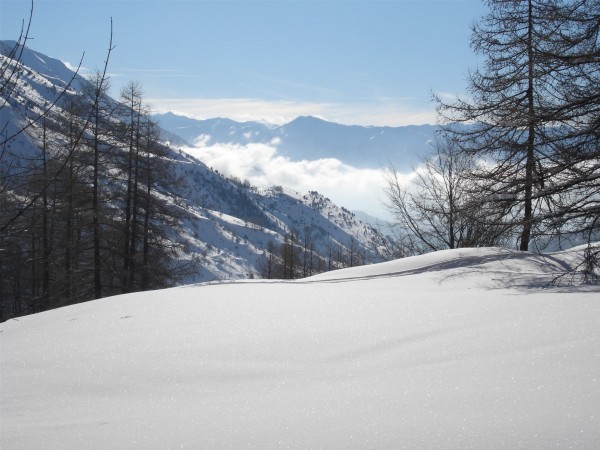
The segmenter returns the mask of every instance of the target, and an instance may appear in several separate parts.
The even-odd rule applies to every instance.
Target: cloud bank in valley
[[[304,193],[313,189],[328,197],[339,206],[352,210],[359,210],[382,219],[388,219],[389,215],[384,206],[384,181],[380,169],[360,169],[347,165],[336,159],[331,158],[315,160],[306,160],[294,161],[277,153],[276,141],[270,145],[257,143],[245,145],[233,144],[223,144],[207,145],[208,137],[204,136],[198,139],[193,148],[185,148],[185,151],[226,176],[234,176],[243,180],[247,179],[252,185],[263,188],[275,185],[280,185]]]

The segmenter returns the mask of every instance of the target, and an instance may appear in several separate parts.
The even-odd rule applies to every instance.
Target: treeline
[[[317,251],[319,233],[311,227],[306,227],[303,233],[292,231],[285,235],[283,242],[279,244],[269,241],[266,249],[260,257],[258,268],[260,277],[266,279],[294,279],[308,277],[320,273],[343,268],[363,265],[369,262],[365,248],[359,245],[357,241],[352,237],[346,246],[329,236],[327,240],[326,253]]]
[[[386,171],[388,206],[395,218],[401,253],[412,254],[447,248],[496,245],[509,246],[524,250],[558,247],[565,240],[574,243],[591,242],[598,239],[600,226],[600,0],[488,0],[489,13],[472,27],[472,47],[482,58],[482,66],[469,73],[468,97],[449,102],[437,98],[442,131],[433,154],[411,180],[407,182],[392,166]]]
[[[0,124],[0,249],[0,320],[116,294],[169,286],[192,267],[175,263],[179,248],[174,238],[178,228],[178,210],[161,194],[175,183],[168,156],[169,149],[159,143],[158,126],[151,119],[143,102],[141,86],[132,82],[123,88],[118,103],[108,96],[109,82],[105,68],[86,80],[75,76],[68,86],[60,88],[58,96],[42,104],[21,105],[25,97],[23,68],[20,61],[26,39],[22,38],[0,66],[2,107],[16,118],[21,112],[26,119],[16,130],[10,124]],[[71,87],[74,83],[82,84],[76,91]]]

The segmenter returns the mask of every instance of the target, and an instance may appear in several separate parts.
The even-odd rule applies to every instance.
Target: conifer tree
[[[484,65],[469,75],[469,98],[446,104],[439,99],[439,112],[447,132],[466,154],[486,163],[470,174],[483,202],[492,202],[510,220],[521,250],[528,250],[533,238],[577,231],[576,221],[581,218],[589,218],[598,213],[597,201],[599,169],[598,164],[598,79],[599,68],[598,45],[598,0],[488,0],[489,13],[473,27],[472,44],[475,51],[484,57]]]

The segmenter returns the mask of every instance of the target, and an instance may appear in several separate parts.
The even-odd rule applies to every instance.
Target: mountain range
[[[263,122],[238,122],[224,118],[217,118],[198,120],[169,112],[153,115],[163,128],[174,134],[182,137],[191,145],[238,144],[261,143],[275,146],[279,155],[295,160],[315,160],[323,158],[335,158],[350,166],[377,169],[392,164],[399,169],[410,169],[419,163],[422,157],[430,153],[432,149],[431,144],[434,138],[437,127],[433,125],[419,125],[392,127],[347,125],[338,124],[310,116],[301,116],[290,122],[279,126]]]

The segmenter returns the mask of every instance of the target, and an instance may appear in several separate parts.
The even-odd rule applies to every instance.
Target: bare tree
[[[550,44],[540,49],[540,58],[545,66],[553,73],[552,83],[545,89],[554,100],[546,119],[553,125],[546,130],[549,161],[544,168],[544,185],[539,188],[547,206],[545,221],[550,232],[556,235],[565,236],[576,234],[598,238],[600,209],[600,88],[600,0],[572,0],[574,1],[553,3],[545,19],[552,31]]]
[[[487,0],[490,12],[473,27],[472,44],[475,51],[484,57],[483,67],[469,74],[469,98],[446,104],[438,98],[440,115],[446,131],[463,152],[487,164],[473,174],[478,190],[489,199],[502,200],[496,203],[512,221],[520,250],[528,250],[533,238],[565,232],[571,233],[583,230],[600,211],[597,199],[600,167],[598,163],[599,69],[598,33],[600,4],[598,0]]]
[[[259,268],[260,276],[265,279],[272,279],[277,277],[278,267],[278,262],[277,249],[275,244],[271,239],[267,244],[267,249],[263,253],[259,261]]]
[[[100,181],[101,159],[106,151],[108,145],[104,139],[103,133],[108,130],[108,123],[111,112],[103,107],[103,100],[106,98],[109,87],[108,80],[105,69],[104,72],[97,72],[90,81],[88,94],[91,101],[92,120],[90,125],[92,156],[92,166],[93,170],[92,179],[92,208],[93,218],[94,278],[94,298],[98,299],[102,297],[102,282],[101,275],[102,271],[101,248],[101,242],[102,236],[100,214],[102,200],[101,195]]]
[[[302,237],[302,277],[306,277],[312,275],[316,268],[316,261],[318,257],[315,253],[315,247],[316,243],[315,232],[311,226],[304,226]]]
[[[141,86],[131,83],[129,109],[118,110],[117,103],[108,96],[107,64],[113,47],[111,39],[104,67],[87,80],[79,79],[78,90],[71,89],[52,108],[37,104],[20,112],[29,120],[17,135],[14,120],[4,127],[5,149],[14,150],[9,158],[0,159],[2,188],[0,194],[0,320],[113,294],[127,290],[153,289],[170,286],[196,268],[197,259],[183,257],[180,235],[182,208],[170,201],[170,193],[176,191],[176,172],[172,167],[173,151],[160,143],[159,128],[150,118],[142,103]],[[5,106],[29,93],[29,85],[15,75],[2,93]],[[124,230],[124,209],[129,220]],[[41,118],[35,111],[44,106]],[[124,272],[123,267],[125,257],[129,261]],[[23,65],[19,70],[33,70]]]
[[[471,246],[487,246],[501,244],[503,234],[506,230],[501,213],[497,212],[491,215],[480,194],[473,189],[471,175],[476,167],[472,159],[460,151],[453,141],[438,137],[434,145],[434,153],[425,160],[422,166],[414,170],[411,181],[402,181],[393,165],[384,170],[384,178],[386,182],[385,192],[387,199],[386,205],[394,220],[393,228],[405,254],[418,254],[431,251]]]
[[[42,112],[31,116],[26,124],[15,128],[9,127],[9,123],[0,123],[0,197],[10,196],[11,191],[15,189],[14,181],[16,177],[18,188],[19,170],[14,171],[18,163],[19,155],[12,154],[7,150],[10,143],[39,123],[52,112],[58,103],[69,89],[74,81],[78,76],[79,69],[83,60],[83,55],[72,77],[51,102],[40,105]],[[32,0],[28,20],[23,22],[20,34],[12,48],[6,48],[4,44],[0,44],[0,110],[11,106],[14,102],[13,93],[17,87],[24,68],[21,62],[29,36],[34,4]],[[10,229],[15,222],[44,195],[45,186],[36,193],[29,197],[29,201],[15,208],[5,209],[5,213],[0,222],[0,245],[3,234],[10,233]],[[54,182],[52,179],[48,179],[48,183]]]
[[[124,213],[123,263],[122,284],[122,292],[129,292],[132,286],[133,276],[134,271],[133,266],[134,262],[132,253],[135,253],[135,222],[132,227],[131,221],[135,213],[132,214],[132,203],[136,203],[137,197],[137,178],[139,163],[140,129],[140,125],[142,113],[142,90],[140,84],[135,82],[131,82],[124,86],[121,92],[121,100],[128,114],[127,131],[129,146],[127,154],[127,183]]]

